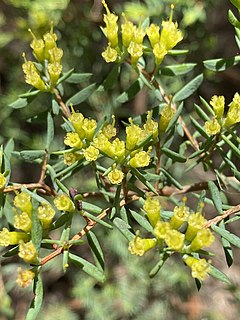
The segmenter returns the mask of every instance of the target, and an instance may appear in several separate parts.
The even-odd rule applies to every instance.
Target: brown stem
[[[66,118],[68,118],[71,114],[70,110],[68,108],[65,103],[64,103],[60,94],[58,90],[55,87],[54,92],[54,93],[59,104],[62,110],[62,111]]]
[[[156,163],[155,174],[158,175],[160,174],[160,155],[161,157],[160,150],[160,139],[156,144],[156,158],[157,156]],[[157,179],[155,183],[155,188],[158,192],[159,190],[159,179]]]
[[[235,214],[239,212],[240,210],[240,204],[237,204],[239,205],[233,207],[230,209],[226,211],[225,212],[224,214],[216,216],[216,217],[208,221],[204,226],[204,228],[208,228],[209,227],[213,224],[216,224],[223,220],[229,216],[233,214]]]

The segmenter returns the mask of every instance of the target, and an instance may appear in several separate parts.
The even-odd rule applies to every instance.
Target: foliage
[[[127,12],[142,10],[144,5],[137,7],[126,3],[126,13],[119,16],[109,10],[107,3],[103,0],[104,14],[102,32],[107,39],[101,57],[113,67],[104,80],[97,76],[97,69],[90,72],[78,72],[68,65],[63,63],[65,51],[58,46],[58,35],[52,27],[40,37],[30,30],[33,39],[30,45],[34,57],[29,59],[29,53],[24,53],[22,69],[29,89],[8,106],[14,113],[23,110],[32,110],[27,120],[34,127],[41,124],[41,139],[33,146],[16,145],[13,138],[2,144],[0,151],[0,199],[2,228],[0,232],[0,245],[4,248],[1,260],[10,259],[14,263],[19,257],[22,262],[21,267],[16,270],[16,283],[23,288],[33,287],[34,297],[26,316],[27,320],[36,319],[41,309],[44,295],[44,282],[42,278],[42,270],[55,260],[62,254],[62,271],[67,274],[69,269],[82,270],[86,275],[77,282],[72,292],[75,297],[81,297],[88,319],[94,319],[97,315],[103,318],[118,319],[120,315],[108,303],[109,294],[118,297],[121,316],[143,319],[142,305],[149,305],[148,287],[160,291],[158,280],[146,281],[147,277],[158,279],[160,273],[164,271],[170,283],[181,285],[186,280],[181,278],[181,272],[174,271],[171,279],[170,272],[171,261],[189,268],[198,288],[209,275],[228,284],[230,280],[214,263],[216,252],[206,249],[213,244],[217,236],[221,237],[227,263],[230,267],[233,262],[232,246],[240,247],[240,239],[230,228],[239,218],[240,204],[233,205],[227,195],[227,187],[239,192],[240,173],[238,163],[240,155],[239,147],[240,95],[236,92],[227,106],[224,95],[214,95],[209,102],[202,97],[194,105],[194,112],[189,116],[184,110],[187,100],[198,90],[205,79],[206,72],[195,71],[197,64],[186,59],[187,48],[177,48],[184,36],[174,18],[173,4],[168,19],[164,13],[161,24],[151,23],[149,17],[155,14],[146,11],[147,16],[137,25],[132,22]],[[114,266],[105,269],[107,247],[105,234],[114,238],[107,243],[120,244],[119,250],[123,265],[128,267],[128,273],[121,277],[115,276],[117,286],[110,282]],[[38,182],[17,183],[14,179],[14,165],[15,161],[29,163],[39,170]],[[204,69],[213,72],[220,72],[239,64],[238,54],[232,57],[203,60]],[[148,107],[138,116],[129,110],[129,119],[122,111],[122,106],[131,106],[132,100],[143,93],[148,97]],[[237,44],[240,49],[240,21],[230,9],[228,18],[235,31]],[[155,313],[167,307],[164,302],[158,306],[154,300],[146,313]],[[204,173],[201,181],[196,181],[195,168],[201,168]],[[95,298],[96,308],[91,310],[91,302],[87,298],[89,294]],[[183,26],[191,24],[184,8]],[[136,280],[140,289],[136,291],[128,285]],[[168,87],[166,78],[178,84]],[[210,207],[215,211],[215,217],[211,217],[208,212]],[[240,9],[239,1],[231,1],[236,8]],[[98,294],[97,286],[102,287],[102,295]],[[145,259],[145,267],[141,268],[141,259]],[[21,136],[21,129],[17,127],[17,134]],[[147,6],[153,8],[149,1],[145,1]],[[131,257],[130,253],[144,258]],[[13,1],[16,6],[22,5],[17,1]],[[91,107],[85,110],[87,101]],[[5,293],[6,304],[10,301]],[[63,9],[68,2],[62,2]],[[94,231],[102,228],[103,232]]]

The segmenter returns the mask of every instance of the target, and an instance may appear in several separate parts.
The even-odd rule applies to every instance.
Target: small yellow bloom
[[[49,57],[50,55],[49,59],[50,63],[61,63],[62,55],[63,57],[63,50],[61,48],[55,47],[49,50]]]
[[[208,135],[215,135],[221,131],[221,125],[219,124],[217,119],[215,118],[211,119],[213,120],[207,121],[205,123],[205,128]]]
[[[19,257],[23,259],[25,262],[30,263],[36,263],[37,261],[37,251],[33,243],[32,242],[28,242],[24,243],[25,242],[21,241],[19,243],[19,254],[18,252]]]
[[[141,27],[140,25],[139,27],[134,30],[134,39],[133,41],[138,44],[141,45],[142,45],[144,37],[146,33],[145,32]]]
[[[235,93],[234,97],[231,103],[228,111],[226,117],[224,124],[225,127],[227,128],[235,124],[240,122],[240,95],[237,93]]]
[[[155,227],[157,223],[160,219],[160,212],[161,206],[159,201],[155,196],[154,198],[149,196],[147,196],[147,198],[144,204],[143,209],[146,211],[147,215],[148,218],[152,226]]]
[[[126,146],[127,150],[133,150],[138,142],[140,142],[144,137],[145,136],[143,130],[138,126],[134,124],[131,118],[129,118],[130,126],[127,126],[126,129]]]
[[[54,216],[55,216],[55,211],[51,205],[45,202],[43,202],[38,208],[38,217],[43,227],[43,229],[47,229],[50,225]]]
[[[217,119],[221,119],[223,117],[225,105],[225,98],[224,96],[220,96],[214,95],[211,99],[210,103],[212,106]]]
[[[129,164],[131,167],[138,168],[145,167],[149,165],[151,159],[148,153],[149,152],[143,151],[139,151],[141,152],[136,153],[133,158],[130,159]]]
[[[151,249],[156,246],[157,242],[156,239],[144,239],[137,235],[136,235],[132,241],[130,241],[128,249],[130,252],[132,254],[140,256],[143,256],[145,252],[149,251]]]
[[[30,45],[30,46],[33,50],[34,55],[39,62],[42,62],[45,58],[44,52],[45,48],[45,45],[43,40],[41,39],[37,39],[31,30],[32,29],[27,30],[30,32],[33,38],[33,40]]]
[[[79,133],[73,132],[68,132],[64,140],[65,145],[69,146],[73,148],[77,148],[81,149],[83,145],[81,140],[78,134]]]
[[[185,235],[187,241],[192,241],[196,235],[198,231],[202,229],[204,225],[207,221],[202,215],[202,213],[200,210],[199,212],[190,214],[188,220],[188,226]]]
[[[82,113],[76,112],[73,109],[73,112],[69,118],[69,122],[70,120],[76,132],[79,135],[80,139],[83,139],[85,134],[84,130],[82,128],[83,123],[84,119],[84,115],[83,117]]]
[[[214,242],[215,238],[213,234],[211,233],[210,229],[200,229],[202,230],[198,231],[195,237],[192,241],[190,246],[190,250],[195,251],[202,249],[203,247],[207,247],[211,245]]]
[[[116,61],[118,57],[118,53],[117,50],[109,46],[104,50],[106,51],[102,52],[102,56],[103,58],[107,63],[114,62]]]
[[[169,229],[166,234],[166,236],[164,239],[166,243],[168,248],[171,250],[177,251],[181,251],[182,248],[184,244],[184,238],[185,238],[184,234],[183,234],[178,231],[173,229]]]
[[[25,288],[31,284],[33,279],[34,279],[35,275],[35,273],[33,271],[29,270],[22,270],[22,268],[18,268],[18,274],[16,282],[20,287]]]
[[[189,212],[185,204],[187,199],[184,196],[183,200],[183,204],[180,206],[176,206],[174,209],[173,214],[170,220],[170,224],[173,229],[177,229],[187,220],[189,216]]]
[[[76,152],[72,153],[74,152],[66,152],[64,155],[64,163],[69,166],[76,162],[77,161],[83,158],[83,154],[80,154]]]
[[[94,146],[100,150],[100,151],[106,153],[107,155],[110,148],[111,148],[111,144],[110,142],[103,133],[100,132],[97,136],[98,137],[94,138],[93,143],[94,141]]]
[[[114,140],[113,141],[111,145],[113,154],[113,156],[118,158],[119,161],[125,157],[126,150],[125,149],[125,142],[117,138]]]
[[[32,213],[32,209],[31,196],[26,192],[21,192],[16,195],[14,199],[14,205],[22,211],[24,212],[28,212],[27,213],[30,217]]]
[[[155,226],[154,231],[155,236],[159,239],[165,239],[167,236],[168,231],[171,229],[169,222],[159,221],[158,221]]]
[[[168,126],[176,111],[171,107],[171,103],[168,103],[170,104],[164,106],[160,114],[160,117],[159,128],[161,132],[165,132]]]
[[[158,122],[155,121],[151,119],[151,113],[152,115],[151,111],[148,111],[146,123],[144,125],[144,130],[146,135],[152,134],[154,139],[155,138],[158,136]]]
[[[134,35],[134,32],[136,28],[132,22],[127,20],[127,19],[124,13],[122,13],[122,17],[123,16],[125,21],[124,24],[121,25],[122,35],[122,42],[124,47],[128,48],[128,47],[132,40]]]
[[[15,214],[14,219],[14,226],[16,229],[20,229],[26,232],[30,232],[32,227],[32,222],[29,216],[26,212],[21,212],[23,213],[19,213]]]
[[[92,119],[89,119],[85,118],[83,122],[82,128],[84,131],[85,138],[89,141],[92,141],[95,131],[95,130],[97,126],[96,120]]]
[[[5,176],[1,173],[0,174],[0,190],[4,188],[6,184],[7,180]]]
[[[50,82],[51,86],[55,86],[59,78],[62,71],[62,66],[59,62],[55,62],[53,63],[49,63],[47,67],[50,78]]]
[[[65,194],[60,194],[62,195],[58,195],[54,200],[54,204],[58,210],[63,211],[71,212],[74,211],[75,208],[73,203],[69,197]]]
[[[131,63],[135,66],[141,56],[143,55],[143,45],[132,41],[129,46],[128,49],[128,53],[130,54],[131,58]]]
[[[41,77],[39,72],[36,67],[32,61],[27,61],[25,57],[25,55],[23,52],[23,56],[25,61],[23,65],[22,66],[23,71],[25,74],[25,82],[29,84],[41,91],[45,91],[47,88],[47,87]]]
[[[29,235],[23,232],[19,232],[13,231],[10,232],[7,228],[3,228],[0,232],[0,246],[4,246],[15,245],[19,243],[19,241],[23,240],[24,241],[28,241],[30,237]]]
[[[112,119],[112,123],[107,125],[103,127],[102,132],[108,140],[109,140],[115,136],[116,136],[115,120],[115,116],[113,114]]]
[[[147,35],[151,44],[152,48],[158,43],[159,43],[160,39],[160,35],[159,33],[160,27],[152,23],[146,30]]]
[[[192,269],[192,277],[196,278],[202,281],[206,279],[208,272],[210,272],[210,267],[208,262],[204,259],[197,259],[193,257],[189,256],[183,258],[185,263]]]
[[[165,47],[160,43],[156,43],[153,48],[153,53],[155,57],[155,61],[156,65],[160,65],[163,59],[167,53],[167,51]]]
[[[124,175],[122,171],[116,168],[113,169],[113,170],[108,173],[108,178],[112,184],[120,184],[122,181],[124,177]]]
[[[104,27],[104,32],[105,30],[109,43],[110,41],[110,46],[114,48],[115,47],[118,45],[118,26],[117,24],[118,16],[110,12],[110,11],[105,1],[103,0],[102,1],[102,3],[106,10],[107,14],[104,14],[104,21],[106,25],[105,29]]]
[[[89,146],[88,148],[84,150],[84,156],[86,160],[90,162],[92,161],[96,161],[97,159],[99,154],[99,150],[93,146]]]

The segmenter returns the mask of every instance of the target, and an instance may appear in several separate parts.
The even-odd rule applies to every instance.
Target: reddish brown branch
[[[59,104],[62,110],[62,111],[66,118],[68,118],[71,114],[70,110],[68,108],[65,103],[64,103],[60,94],[58,90],[55,87],[54,92],[54,93]]]

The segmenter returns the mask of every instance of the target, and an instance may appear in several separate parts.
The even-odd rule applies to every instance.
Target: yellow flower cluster
[[[152,148],[150,146],[146,151],[145,142],[158,139],[158,123],[151,118],[151,111],[148,112],[146,121],[142,128],[134,123],[132,119],[129,119],[130,125],[126,127],[126,141],[120,139],[116,137],[117,131],[115,125],[115,116],[112,117],[112,122],[105,125],[101,130],[97,131],[97,125],[96,120],[85,118],[82,114],[73,110],[72,114],[68,119],[75,131],[67,133],[64,140],[65,145],[71,148],[64,151],[64,160],[65,164],[70,165],[84,158],[89,162],[97,160],[100,155],[104,155],[113,160],[112,169],[108,174],[109,181],[113,184],[120,184],[124,178],[123,167],[131,169],[132,168],[140,168],[148,166],[151,160],[150,153]]]
[[[53,31],[53,27],[51,27],[51,30],[44,35],[42,39],[37,39],[30,29],[29,30],[33,37],[33,40],[30,45],[33,50],[33,53],[38,63],[42,64],[42,68],[40,68],[32,61],[27,61],[25,53],[23,53],[24,60],[24,64],[22,66],[23,71],[25,74],[25,81],[29,84],[41,91],[50,91],[54,88],[57,83],[59,78],[62,71],[61,58],[62,60],[63,53],[62,49],[58,48],[56,44],[57,36]]]
[[[141,24],[137,26],[127,19],[125,14],[123,12],[122,15],[124,20],[121,26],[121,38],[118,34],[118,16],[110,12],[105,0],[101,0],[106,10],[103,20],[104,20],[106,26],[103,30],[108,40],[108,46],[102,54],[104,59],[107,63],[111,62],[124,60],[129,53],[132,65],[135,66],[141,56],[143,56],[145,48],[152,51],[154,56],[156,65],[159,65],[170,50],[178,44],[183,38],[181,31],[178,29],[178,25],[172,21],[173,10],[174,6],[171,6],[171,14],[168,21],[163,21],[161,31],[159,26],[153,23],[146,28],[143,28]],[[145,36],[147,36],[151,46],[143,44]]]
[[[169,221],[165,221],[161,219],[161,213],[160,215],[161,206],[158,198],[147,196],[146,200],[143,207],[149,221],[153,228],[153,232],[154,238],[141,238],[138,232],[133,240],[129,242],[129,251],[133,254],[141,256],[150,249],[158,245],[160,250],[166,250],[172,252],[179,252],[183,257],[184,262],[192,269],[192,276],[200,280],[204,280],[210,269],[209,265],[205,259],[195,259],[191,254],[211,245],[215,239],[209,228],[203,228],[206,221],[202,214],[203,204],[199,212],[190,214],[188,209],[186,206],[186,198],[183,198],[182,206],[176,206],[173,211],[173,213]]]
[[[213,96],[210,102],[211,106],[213,107],[214,115],[213,119],[205,122],[205,126],[206,132],[210,135],[215,135],[219,133],[222,129],[223,128],[228,128],[233,125],[240,122],[240,97],[239,93],[235,93],[234,97],[232,101],[229,105],[229,108],[227,112],[225,117],[224,118],[225,101],[225,97],[223,96]]]

